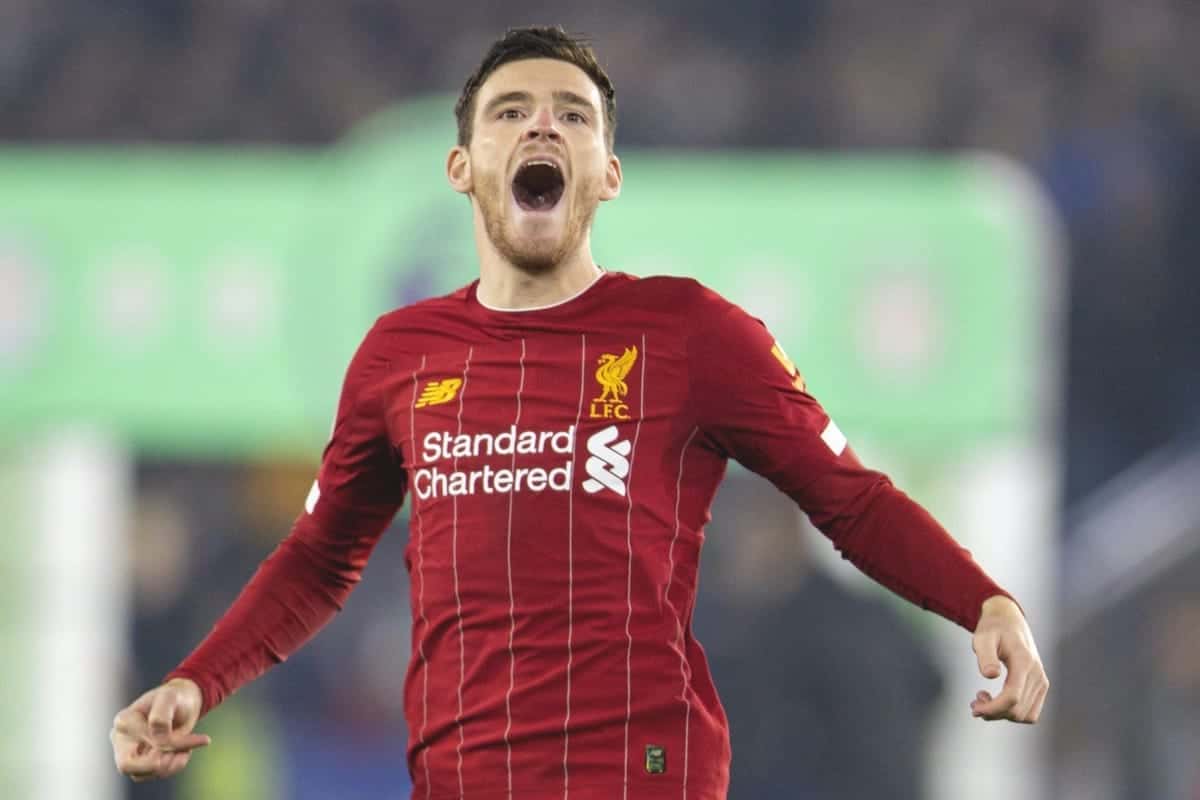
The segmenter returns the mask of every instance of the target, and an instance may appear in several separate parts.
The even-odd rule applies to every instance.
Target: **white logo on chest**
[[[589,478],[581,485],[588,492],[593,494],[607,488],[621,496],[626,496],[625,478],[629,475],[630,463],[628,459],[632,446],[628,440],[615,441],[620,434],[615,424],[610,426],[590,436],[587,442],[587,448],[590,455],[585,465],[585,470]]]

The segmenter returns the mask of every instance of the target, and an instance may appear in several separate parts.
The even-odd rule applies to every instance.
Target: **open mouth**
[[[548,211],[556,206],[564,193],[565,183],[561,170],[552,162],[535,160],[522,165],[517,172],[513,181],[513,195],[518,205],[525,211]]]

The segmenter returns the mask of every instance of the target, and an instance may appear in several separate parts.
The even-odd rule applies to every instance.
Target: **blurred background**
[[[401,1],[0,0],[0,504],[0,797],[45,800],[407,798],[401,687],[410,642],[402,511],[343,614],[305,649],[204,720],[215,741],[175,782],[134,786],[115,776],[106,734],[113,714],[187,655],[295,518],[314,475],[348,355],[379,312],[469,282],[476,272],[467,206],[443,182],[455,94],[490,42],[510,25],[557,24],[591,36],[618,89],[618,146],[628,179],[623,197],[600,211],[594,241],[598,261],[615,270],[696,275],[769,323],[861,455],[933,511],[1023,603],[1051,673],[1053,700],[1036,728],[973,722],[966,705],[980,686],[967,632],[902,604],[847,568],[783,496],[745,471],[731,470],[708,529],[696,623],[732,721],[734,800],[837,798],[1196,800],[1200,797],[1200,88],[1200,4],[1186,0],[740,1],[428,3]]]

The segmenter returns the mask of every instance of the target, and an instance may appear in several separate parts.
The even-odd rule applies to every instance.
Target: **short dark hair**
[[[509,28],[504,35],[493,43],[479,65],[468,78],[455,105],[458,145],[467,146],[471,143],[476,97],[479,89],[491,74],[506,63],[527,59],[542,58],[556,59],[575,65],[585,72],[598,88],[603,99],[606,143],[611,152],[614,143],[616,122],[615,89],[611,80],[599,63],[591,44],[581,36],[569,34],[560,26]]]

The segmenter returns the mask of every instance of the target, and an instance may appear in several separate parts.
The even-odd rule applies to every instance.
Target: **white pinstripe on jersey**
[[[627,481],[627,546],[628,554],[627,577],[627,616],[625,629],[627,640],[627,703],[624,734],[624,767],[623,798],[628,799],[629,777],[629,742],[632,696],[632,648],[633,640],[631,631],[632,609],[632,583],[633,561],[632,528],[633,490],[633,470],[642,423],[645,417],[645,379],[648,356],[646,351],[645,334],[641,338],[641,365],[638,420],[636,424],[633,445],[629,457],[630,466]]]
[[[428,677],[429,673],[428,662],[424,649],[424,635],[418,638],[418,654],[422,664],[423,679],[422,702],[422,724],[417,738],[423,750],[427,800],[431,796],[432,786],[430,779],[428,760],[428,749],[425,745],[425,733],[428,720]],[[417,524],[417,572],[419,584],[418,595],[418,614],[422,625],[427,631],[428,625],[424,608],[424,557],[423,553],[424,539],[424,526],[419,504],[414,497],[413,511]],[[415,407],[419,393],[419,373],[424,370],[427,358],[423,354],[420,367],[413,372],[413,394],[410,406],[410,440],[415,450],[416,435],[415,428]],[[412,457],[415,464],[415,452]]]
[[[462,722],[463,710],[463,697],[465,678],[465,640],[458,566],[458,496],[452,495],[452,559],[460,648],[460,678],[458,686],[458,711],[456,719],[459,735],[457,750],[457,766],[460,798],[464,794],[463,768],[463,754],[462,750],[465,740],[464,726]],[[470,364],[473,353],[473,346],[468,351],[463,372],[463,383],[459,393],[459,405],[457,423],[457,434],[462,435],[462,417]],[[458,455],[454,459],[454,470],[458,471]]]
[[[573,623],[573,510],[575,491],[575,476],[579,475],[576,467],[578,446],[575,442],[572,454],[572,479],[568,502],[568,626],[566,682],[566,711],[564,719],[564,745],[563,760],[564,782],[564,800],[569,797],[569,770],[568,765],[571,682]],[[580,376],[580,389],[575,429],[577,432],[582,416],[586,375],[586,335],[581,335]]]
[[[687,794],[690,718],[691,702],[687,695],[688,689],[688,668],[687,655],[684,651],[684,631],[682,618],[677,618],[677,644],[680,649],[680,664],[683,683],[683,699],[685,706],[685,721],[682,790],[682,798],[686,800]],[[674,575],[674,550],[679,536],[681,524],[679,513],[683,470],[686,451],[699,431],[697,426],[692,431],[681,450],[676,485],[675,518],[675,529],[669,552],[669,571],[664,593],[664,607],[669,606],[669,594]]]
[[[512,750],[509,738],[512,726],[511,699],[515,684],[515,655],[514,648],[515,628],[515,597],[513,585],[512,558],[512,524],[515,487],[515,482],[509,493],[506,544],[508,588],[510,603],[510,631],[508,643],[510,662],[510,680],[505,702],[506,708],[506,725],[504,736],[507,754],[507,769],[508,791],[510,798],[513,792],[512,757]],[[525,380],[526,340],[521,339],[520,380],[516,396],[517,408],[514,423],[514,429],[519,428],[522,406],[522,396]],[[515,471],[516,467],[516,448],[514,448],[510,468]]]

